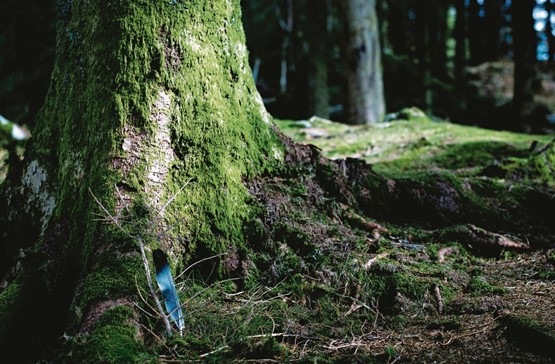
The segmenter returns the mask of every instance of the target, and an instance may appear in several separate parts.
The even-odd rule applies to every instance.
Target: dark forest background
[[[375,70],[383,75],[383,90],[387,112],[392,112],[407,106],[417,106],[429,113],[455,122],[492,128],[536,132],[550,132],[555,122],[555,66],[555,1],[545,0],[389,0],[360,2],[371,4],[377,14],[382,67]],[[340,9],[341,0],[243,0],[243,15],[252,70],[258,87],[270,112],[278,118],[301,119],[315,115],[336,120],[354,122],[345,116],[346,80],[349,66],[344,52],[346,20]],[[57,3],[53,0],[5,0],[0,6],[1,21],[0,26],[0,114],[32,130],[34,115],[41,106],[46,93],[54,60],[55,26]]]

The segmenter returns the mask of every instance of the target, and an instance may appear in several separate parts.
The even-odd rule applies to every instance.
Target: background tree
[[[531,0],[513,2],[512,7],[513,30],[514,46],[513,50],[514,56],[514,88],[513,105],[517,118],[512,127],[522,130],[523,124],[532,113],[534,106],[533,82],[536,74],[535,69],[537,40],[534,25],[533,11],[535,5],[535,1]]]
[[[330,46],[328,32],[328,27],[331,1],[314,0],[306,0],[307,13],[305,24],[307,43],[308,73],[308,95],[309,99],[308,103],[309,113],[324,118],[329,118],[328,64],[328,54]]]
[[[343,44],[344,68],[346,83],[346,91],[345,120],[350,123],[376,123],[382,120],[385,113],[385,105],[382,76],[381,53],[379,38],[379,29],[375,1],[358,0],[338,1],[344,36]]]
[[[505,0],[484,0],[484,43],[485,61],[493,61],[497,60],[503,56],[502,49],[502,38],[501,31],[504,23],[503,14]]]
[[[383,13],[383,18],[380,18],[380,22],[387,24],[385,28],[386,34],[383,35],[384,41],[383,47],[389,48],[395,55],[406,55],[411,53],[414,47],[413,40],[414,35],[412,31],[412,27],[410,13],[414,8],[414,1],[407,0],[403,1],[397,0],[390,0],[388,1],[380,2],[386,10]]]
[[[423,104],[425,112],[430,113],[432,112],[433,102],[433,92],[432,88],[433,84],[432,67],[432,32],[430,24],[432,22],[433,16],[432,17],[434,1],[432,0],[423,1],[417,1],[416,10],[416,25],[418,62],[420,71],[421,78],[420,82],[421,84]]]
[[[0,113],[17,123],[26,125],[32,129],[36,112],[42,106],[47,90],[53,65],[56,15],[56,2],[52,0],[39,1],[29,0],[5,0],[0,3],[0,11],[3,19],[0,23]]]
[[[552,20],[552,17],[555,17],[554,7],[554,3],[550,0],[545,0],[545,11],[547,12],[547,16],[545,30],[547,40],[548,52],[548,60],[551,64],[555,62],[555,39],[554,28]]]
[[[430,2],[431,16],[428,21],[430,42],[430,48],[432,72],[434,72],[434,76],[442,81],[446,81],[449,68],[449,62],[447,54],[447,48],[448,40],[450,36],[447,21],[448,23],[448,12],[451,5],[450,1],[434,0]]]
[[[482,63],[486,60],[484,20],[484,11],[483,7],[478,0],[470,0],[468,7],[468,38],[470,54],[469,63],[472,65],[477,65]]]
[[[454,65],[455,85],[456,92],[459,97],[459,101],[457,107],[459,110],[463,110],[467,108],[466,99],[466,74],[465,69],[467,65],[467,50],[468,46],[467,39],[467,18],[468,16],[466,6],[466,0],[456,0],[455,4],[456,8],[456,23],[454,31],[454,36],[456,44]]]

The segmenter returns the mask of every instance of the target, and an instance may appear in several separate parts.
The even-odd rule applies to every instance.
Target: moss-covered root
[[[82,363],[111,363],[115,364],[122,363],[145,363],[150,361],[155,362],[155,356],[148,353],[144,345],[140,336],[140,332],[137,327],[137,319],[132,308],[126,305],[121,305],[107,310],[101,315],[90,332],[79,334],[72,338],[69,343],[72,347],[70,353],[64,359],[69,362]]]
[[[489,181],[476,181],[464,179],[446,171],[423,171],[385,177],[374,172],[372,166],[359,159],[327,160],[316,147],[308,145],[297,145],[287,141],[288,151],[286,157],[292,170],[289,178],[296,178],[302,174],[306,178],[314,178],[328,197],[332,197],[338,202],[354,207],[365,216],[395,223],[408,223],[427,228],[439,228],[438,237],[448,239],[452,237],[469,246],[472,239],[478,250],[483,250],[490,255],[503,249],[524,250],[530,248],[544,248],[552,243],[555,232],[555,228],[549,219],[555,209],[555,201],[548,192],[528,188],[524,185],[515,184],[512,188]],[[493,231],[502,231],[523,236],[530,242],[530,246]]]
[[[530,317],[509,314],[504,316],[500,320],[500,324],[505,336],[512,342],[521,348],[525,350],[547,356],[555,359],[555,331],[539,323]]]

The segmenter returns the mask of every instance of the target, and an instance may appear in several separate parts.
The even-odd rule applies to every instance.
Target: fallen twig
[[[443,313],[444,305],[444,304],[439,286],[440,285],[434,284],[433,283],[432,289],[432,293],[433,293],[436,304],[436,306],[437,310],[440,315]]]
[[[455,252],[455,249],[452,247],[447,247],[439,249],[438,254],[438,261],[439,263],[443,263],[445,262],[445,258]]]

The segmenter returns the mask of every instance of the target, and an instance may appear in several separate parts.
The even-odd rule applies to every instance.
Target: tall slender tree
[[[459,96],[459,103],[458,108],[462,110],[466,109],[466,81],[465,83],[466,77],[465,68],[467,65],[467,48],[468,44],[467,39],[467,17],[466,0],[456,0],[456,23],[454,31],[454,36],[456,41],[455,60],[455,75],[456,89]]]
[[[434,2],[433,0],[418,0],[416,7],[416,19],[417,49],[417,53],[420,71],[421,83],[421,92],[423,99],[424,110],[428,113],[432,113],[433,101],[433,94],[432,85],[433,81],[432,68],[432,59],[431,36],[432,38],[430,23],[432,20],[432,6]]]
[[[430,4],[430,16],[428,20],[430,43],[430,47],[431,67],[435,77],[441,79],[446,79],[448,68],[447,48],[448,36],[448,27],[447,20],[448,18],[449,2],[442,0],[433,0]]]
[[[345,113],[347,122],[360,124],[365,123],[376,123],[382,120],[385,113],[385,104],[383,87],[381,57],[381,49],[379,39],[379,28],[375,0],[337,0],[344,29],[344,40],[342,44],[345,64],[345,70],[347,82],[346,102]]]
[[[506,0],[486,0],[484,4],[484,55],[486,61],[494,61],[499,59],[502,55],[502,50],[501,46],[502,42],[501,37],[501,30],[503,23],[503,5]]]
[[[555,8],[554,3],[550,0],[545,0],[545,9],[547,13],[547,16],[545,29],[548,46],[548,56],[550,64],[555,62],[555,39],[554,28],[553,24],[552,17],[555,17]]]
[[[330,2],[319,0],[307,0],[305,9],[307,15],[306,32],[308,47],[308,90],[309,104],[308,106],[310,114],[325,118],[329,117],[328,67],[328,52],[329,46],[328,27],[328,17]]]
[[[480,4],[478,0],[470,0],[468,7],[468,38],[470,54],[470,58],[469,61],[470,65],[477,65],[483,63],[486,59],[484,20],[484,12],[483,5]]]
[[[514,65],[514,85],[513,106],[515,111],[516,119],[512,127],[516,129],[521,129],[526,119],[531,113],[534,106],[533,83],[536,74],[535,69],[537,40],[534,25],[533,11],[535,4],[535,0],[523,0],[521,1],[513,1],[512,5],[513,33],[514,45],[513,49]]]
[[[415,1],[411,0],[390,0],[383,3],[387,4],[386,21],[386,32],[383,37],[386,38],[387,44],[396,55],[406,55],[411,54],[414,48],[414,33],[413,35],[414,26],[411,14],[414,14]],[[380,22],[382,22],[382,18],[380,18]]]

